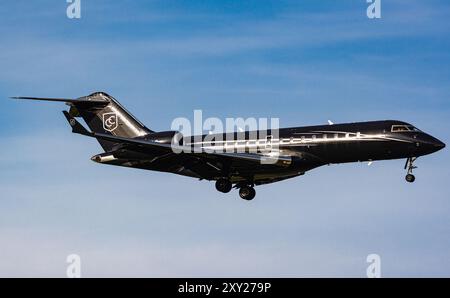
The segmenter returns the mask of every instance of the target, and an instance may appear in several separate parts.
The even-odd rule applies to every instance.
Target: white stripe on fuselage
[[[393,141],[409,143],[413,143],[413,141],[391,137],[384,134],[363,134],[359,132],[322,131],[302,133],[302,137],[294,137],[277,139],[273,139],[268,143],[267,139],[247,140],[213,140],[206,142],[196,142],[185,144],[187,146],[198,146],[205,149],[214,150],[241,149],[255,149],[268,146],[281,146],[285,147],[306,146],[314,146],[325,143],[338,142],[361,141]],[[333,135],[330,137],[327,135]]]

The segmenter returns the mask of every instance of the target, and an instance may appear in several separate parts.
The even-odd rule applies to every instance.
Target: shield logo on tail
[[[103,127],[106,131],[111,132],[115,130],[118,126],[118,117],[116,113],[112,112],[110,113],[104,113],[103,116]]]

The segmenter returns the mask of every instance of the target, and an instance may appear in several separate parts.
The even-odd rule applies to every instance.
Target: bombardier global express
[[[271,130],[235,133],[225,133],[208,138],[216,141],[206,143],[198,140],[204,140],[206,136],[183,136],[177,131],[156,132],[149,129],[133,116],[113,97],[103,92],[98,92],[76,99],[54,98],[13,97],[17,99],[44,100],[66,103],[70,108],[63,112],[74,133],[96,138],[105,151],[92,157],[93,161],[105,164],[166,172],[214,181],[217,190],[224,193],[230,192],[233,187],[238,189],[241,199],[252,200],[255,196],[254,186],[271,183],[302,175],[307,171],[323,165],[363,161],[371,162],[376,160],[405,159],[406,180],[413,183],[415,179],[413,174],[414,162],[418,157],[432,153],[444,148],[445,144],[432,136],[405,122],[393,120],[378,121],[285,128],[280,129],[275,133]],[[80,116],[91,130],[89,131],[76,120]]]

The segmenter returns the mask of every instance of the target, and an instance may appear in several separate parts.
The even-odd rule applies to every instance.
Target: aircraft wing
[[[117,143],[123,143],[140,146],[147,147],[154,149],[159,148],[159,149],[163,148],[169,151],[178,150],[186,154],[200,155],[202,154],[235,159],[253,163],[267,164],[288,165],[291,163],[291,156],[276,156],[273,162],[274,157],[266,156],[261,154],[249,153],[233,153],[225,152],[207,151],[202,148],[196,148],[189,146],[183,146],[171,144],[155,142],[156,141],[129,138],[94,132],[90,132],[85,128],[74,118],[66,111],[62,111],[72,128],[72,132],[75,133],[91,137]]]

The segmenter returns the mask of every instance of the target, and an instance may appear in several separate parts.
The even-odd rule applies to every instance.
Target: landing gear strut
[[[239,190],[239,194],[241,198],[247,200],[251,200],[255,197],[256,193],[255,189],[251,186],[245,185],[243,186],[241,186]]]
[[[407,174],[405,177],[405,178],[407,182],[411,183],[415,181],[415,176],[412,174],[413,170],[414,169],[418,167],[414,166],[414,161],[418,158],[416,157],[411,157],[406,160],[405,167],[403,168],[407,169]]]

